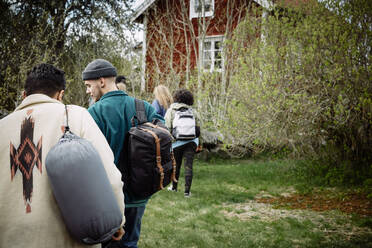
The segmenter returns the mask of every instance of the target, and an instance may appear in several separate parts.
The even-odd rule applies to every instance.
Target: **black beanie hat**
[[[87,65],[85,69],[82,73],[82,78],[84,81],[87,80],[97,79],[103,77],[116,77],[117,73],[116,69],[111,63],[106,60],[102,59],[96,59]]]

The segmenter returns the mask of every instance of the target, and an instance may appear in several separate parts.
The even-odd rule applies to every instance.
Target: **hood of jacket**
[[[192,108],[191,106],[184,103],[174,103],[170,105],[170,108],[174,110],[177,110],[181,108]]]

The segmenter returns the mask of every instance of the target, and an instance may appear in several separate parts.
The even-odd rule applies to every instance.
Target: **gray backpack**
[[[67,228],[71,235],[76,239],[87,244],[96,244],[110,240],[112,236],[120,227],[122,220],[122,214],[98,152],[89,141],[79,137],[72,133],[69,129],[68,122],[67,107],[66,108],[67,125],[63,135],[56,145],[51,148],[47,155],[45,163],[47,172],[54,196],[58,205]]]
[[[196,123],[192,108],[181,107],[180,109],[176,110],[172,124],[172,134],[176,140],[191,140],[197,137]]]

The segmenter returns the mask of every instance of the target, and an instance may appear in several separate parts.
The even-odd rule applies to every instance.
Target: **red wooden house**
[[[151,91],[155,84],[161,83],[169,85],[176,83],[183,83],[188,80],[194,75],[202,71],[217,72],[223,73],[226,62],[226,56],[222,56],[224,39],[230,38],[234,29],[247,13],[253,14],[252,10],[256,8],[261,9],[260,15],[265,16],[273,6],[270,0],[156,0],[143,0],[136,9],[132,20],[143,24],[144,34],[142,48],[142,53],[143,57],[142,68],[141,90],[146,90]],[[286,0],[290,2],[295,0]]]

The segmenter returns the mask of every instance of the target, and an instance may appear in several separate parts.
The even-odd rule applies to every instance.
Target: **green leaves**
[[[18,101],[17,97],[21,92],[26,74],[35,64],[44,62],[52,63],[65,71],[68,82],[68,86],[65,99],[67,103],[74,103],[80,105],[87,105],[87,99],[81,78],[81,72],[88,63],[98,57],[106,58],[118,66],[118,70],[122,73],[128,69],[120,63],[114,61],[127,60],[123,57],[131,45],[124,35],[124,27],[132,30],[133,24],[129,25],[130,5],[134,0],[124,1],[98,0],[70,1],[65,0],[59,1],[0,1],[1,12],[0,17],[0,64],[0,87],[13,94],[0,94],[0,109],[13,110]]]
[[[227,138],[224,142],[235,145],[246,144],[257,152],[278,147],[288,147],[293,155],[325,158],[329,164],[337,165],[339,161],[349,160],[355,170],[363,170],[372,160],[372,128],[364,128],[372,124],[372,91],[370,54],[372,41],[371,33],[372,21],[370,17],[371,7],[361,0],[352,3],[347,1],[342,4],[332,1],[324,1],[320,4],[306,6],[302,9],[290,10],[277,9],[262,23],[254,15],[248,16],[236,29],[232,40],[228,41],[232,49],[231,54],[237,55],[228,58],[233,70],[226,97],[226,115],[216,120]],[[331,144],[335,153],[330,155],[322,149]],[[256,34],[256,30],[261,30],[261,36]],[[215,80],[209,84],[219,84]],[[240,41],[249,40],[248,44]],[[360,132],[364,135],[355,135]]]

